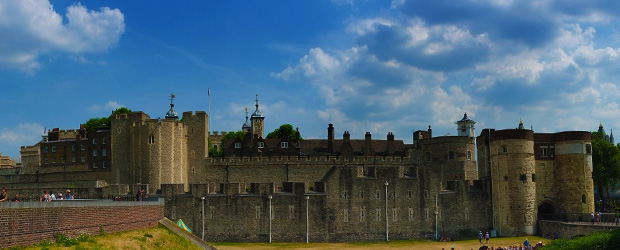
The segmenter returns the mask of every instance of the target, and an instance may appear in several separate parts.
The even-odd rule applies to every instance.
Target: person
[[[63,200],[64,199],[63,194],[59,192],[58,196],[57,197],[58,200]]]
[[[74,199],[74,197],[71,192],[71,190],[67,190],[66,192],[66,196],[65,199],[70,200],[70,199]]]
[[[16,194],[12,200],[14,202],[20,202],[20,201],[17,194]]]
[[[8,200],[8,195],[6,191],[6,188],[3,187],[1,192],[0,195],[0,202],[3,202]]]
[[[490,237],[488,232],[487,231],[485,235],[486,243],[487,245],[489,241],[489,239]]]
[[[136,201],[142,201],[143,196],[142,191],[143,190],[138,190],[136,194]]]
[[[598,225],[600,221],[600,214],[601,213],[597,212],[595,214],[595,221]]]
[[[530,244],[528,239],[526,238],[523,244],[523,245],[525,249],[529,249]]]
[[[595,218],[594,212],[592,211],[590,215],[591,219],[591,224],[594,224]]]
[[[52,201],[56,200],[56,197],[53,192],[54,191],[50,191],[49,194],[51,202]]]
[[[619,210],[616,210],[615,213],[615,221],[617,227],[620,221],[620,214]]]
[[[479,241],[479,243],[482,244],[482,239],[483,235],[481,231],[480,230],[478,235]]]
[[[49,202],[51,201],[47,190],[46,189],[43,193],[43,194],[40,199],[40,202]]]

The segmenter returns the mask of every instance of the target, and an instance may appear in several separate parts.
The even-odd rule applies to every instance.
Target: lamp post
[[[389,184],[386,180],[384,184],[385,186],[385,218],[386,236],[386,241],[389,241],[389,229],[388,210],[388,186]]]
[[[205,196],[201,197],[202,203],[202,238],[203,242],[205,240],[204,235],[204,229],[205,221],[204,223],[205,217],[205,197],[203,197]]]
[[[310,196],[306,195],[306,228],[306,243],[309,243],[309,197]]]
[[[269,195],[269,243],[273,242],[272,241],[272,195]]]

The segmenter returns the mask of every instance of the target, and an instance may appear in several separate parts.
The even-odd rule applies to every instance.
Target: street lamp
[[[385,186],[385,218],[386,236],[386,241],[389,241],[389,229],[388,210],[388,186],[389,184],[386,180],[384,184]]]
[[[272,241],[272,197],[273,199],[272,195],[269,195],[269,243],[273,242]]]
[[[309,243],[309,197],[310,196],[306,195],[306,213],[306,243]]]
[[[201,197],[202,203],[202,238],[203,242],[205,240],[204,235],[204,229],[205,221],[204,223],[205,217],[205,197],[203,197],[205,196]]]

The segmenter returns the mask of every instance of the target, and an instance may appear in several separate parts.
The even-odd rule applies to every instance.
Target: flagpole
[[[213,131],[210,124],[211,124],[211,119],[212,119],[211,115],[210,102],[210,88],[208,88],[208,113],[209,111],[208,118],[208,132],[207,130],[208,135],[210,134],[209,130],[212,131]],[[209,156],[208,153],[207,151],[207,156]]]

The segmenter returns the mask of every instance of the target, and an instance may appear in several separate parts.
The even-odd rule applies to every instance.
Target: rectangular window
[[[294,219],[294,205],[289,205],[289,219]]]
[[[64,163],[62,164],[66,163],[66,158],[65,157],[61,157],[61,163]]]
[[[408,218],[410,222],[413,221],[413,208],[409,207],[408,212]]]
[[[378,208],[376,210],[376,221],[381,221],[381,210],[382,209]]]
[[[54,158],[56,157],[52,158],[52,163],[55,164],[56,162],[56,158]]]
[[[106,163],[104,160],[102,163],[102,168],[106,168]]]
[[[93,162],[92,165],[93,168],[98,168],[97,163],[95,162]]]
[[[281,142],[281,148],[288,148],[288,142]]]
[[[508,176],[504,176],[504,181],[508,181]]]
[[[103,157],[107,156],[107,150],[106,149],[102,149],[102,156],[105,156]]]
[[[412,196],[412,190],[409,190],[408,192],[408,196],[411,200]]]
[[[520,179],[524,185],[526,183],[527,179],[525,174],[521,174],[520,177]]]
[[[106,144],[107,142],[107,138],[102,138],[102,144]]]
[[[376,198],[379,199],[381,198],[381,193],[378,189],[376,192]]]
[[[235,148],[237,149],[241,148],[241,143],[239,142],[235,142]]]
[[[365,221],[365,208],[362,207],[360,210],[360,220],[361,222]]]
[[[532,174],[532,182],[535,182],[536,178],[535,179],[535,174]]]
[[[86,157],[85,156],[81,156],[81,161],[82,163],[86,162]]]
[[[93,138],[92,143],[93,141],[93,145],[97,144],[97,139],[95,138]]]
[[[75,163],[76,162],[76,158],[74,155],[72,158],[72,163]]]
[[[547,157],[548,155],[548,147],[544,146],[542,146],[541,149],[541,156],[543,157]]]
[[[93,155],[94,157],[98,156],[98,151],[95,149],[93,149]]]
[[[425,220],[428,221],[430,219],[429,210],[428,208],[425,208]]]
[[[210,206],[210,219],[214,219],[214,206]]]
[[[466,207],[464,211],[465,213],[465,220],[469,220],[469,209],[467,208]]]
[[[148,141],[149,144],[154,144],[155,140],[155,139],[154,135],[150,135]]]
[[[56,152],[56,146],[52,146],[52,152]]]
[[[472,154],[470,150],[468,150],[467,153],[467,160],[471,160],[472,158]]]
[[[82,144],[81,146],[81,150],[84,151],[86,150],[86,145]]]
[[[455,159],[455,155],[454,151],[449,151],[448,153],[448,157],[450,160],[454,160]]]
[[[586,144],[586,152],[587,154],[591,154],[592,152],[592,148],[591,144]]]
[[[502,148],[503,153],[507,153],[507,148],[508,147],[504,146]]]
[[[72,151],[76,151],[76,145],[72,145]]]
[[[48,161],[48,158],[45,158],[44,163],[46,164],[50,163]]]
[[[349,222],[349,216],[348,209],[346,208],[344,208],[343,215],[343,221],[345,222]]]
[[[258,142],[258,148],[264,148],[264,142]]]
[[[48,147],[44,147],[44,153],[48,153]]]
[[[392,219],[393,221],[397,221],[397,208],[393,208],[392,211]]]

